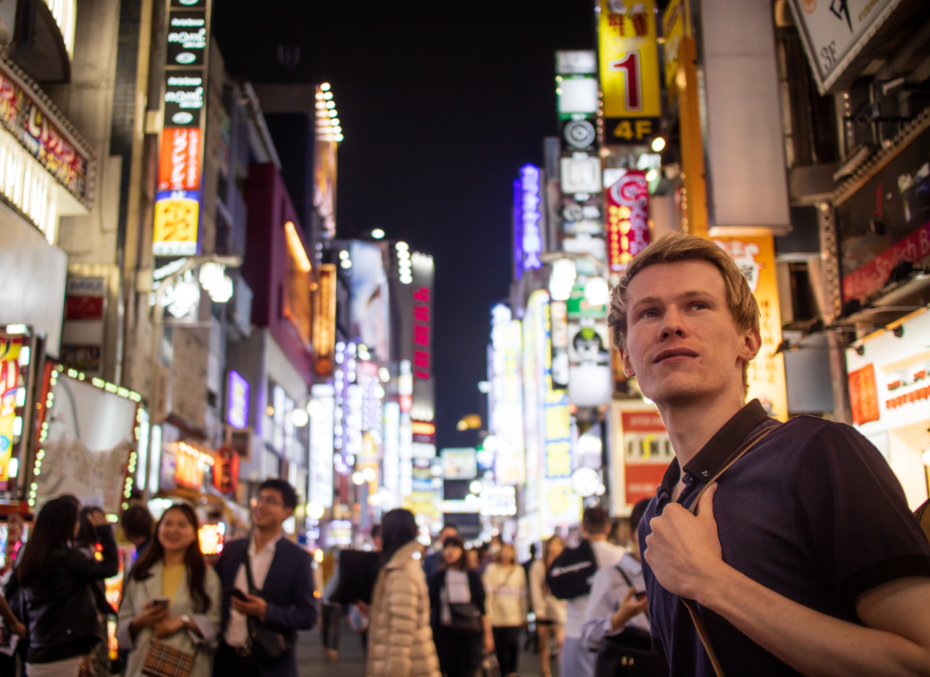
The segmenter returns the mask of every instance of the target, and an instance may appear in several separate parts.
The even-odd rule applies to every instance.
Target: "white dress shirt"
[[[263,588],[269,570],[272,563],[278,542],[284,535],[282,530],[279,535],[264,545],[261,551],[257,551],[254,538],[250,540],[248,552],[251,562],[251,566],[254,586],[259,590]],[[230,616],[225,633],[224,638],[227,644],[234,647],[245,647],[248,643],[247,617],[230,607]],[[235,587],[246,594],[250,594],[244,563],[238,569],[235,581]]]

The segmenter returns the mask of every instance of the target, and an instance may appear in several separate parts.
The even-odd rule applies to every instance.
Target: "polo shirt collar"
[[[754,399],[743,407],[721,428],[714,435],[684,468],[686,484],[692,484],[696,481],[706,481],[716,473],[750,433],[769,416],[758,399]],[[658,492],[663,492],[670,496],[681,475],[680,465],[676,457],[671,463],[664,476]]]

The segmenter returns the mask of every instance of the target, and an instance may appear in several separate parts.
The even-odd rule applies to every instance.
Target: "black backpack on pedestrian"
[[[559,599],[570,599],[589,594],[592,586],[592,580],[598,569],[595,553],[589,541],[583,539],[577,548],[566,548],[554,561],[546,575],[546,582],[552,594]]]

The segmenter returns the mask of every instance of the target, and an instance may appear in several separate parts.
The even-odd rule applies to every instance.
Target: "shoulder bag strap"
[[[619,572],[630,589],[634,590],[634,594],[637,591],[633,582],[626,572],[621,566],[619,562],[615,567],[618,572]],[[644,612],[646,619],[651,621],[648,610]]]
[[[248,545],[244,554],[244,563],[248,587],[249,589],[249,594],[254,595],[256,594],[257,590],[254,583],[251,565],[251,559],[248,550]]]
[[[696,516],[699,502],[704,492],[715,482],[737,461],[748,452],[777,426],[768,426],[748,440],[739,448],[730,457],[714,476],[709,479],[690,505],[689,511]],[[681,601],[688,610],[703,645],[710,659],[717,677],[725,677],[719,660],[714,649],[708,632],[698,611],[697,604],[692,600],[681,597]]]

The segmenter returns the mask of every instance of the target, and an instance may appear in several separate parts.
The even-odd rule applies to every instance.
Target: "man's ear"
[[[627,378],[631,378],[635,377],[635,371],[632,364],[632,361],[630,360],[629,351],[622,348],[618,348],[622,361],[624,374],[625,374]]]
[[[761,349],[762,343],[760,332],[758,329],[750,329],[744,333],[742,345],[740,349],[739,356],[747,363],[755,359]]]

